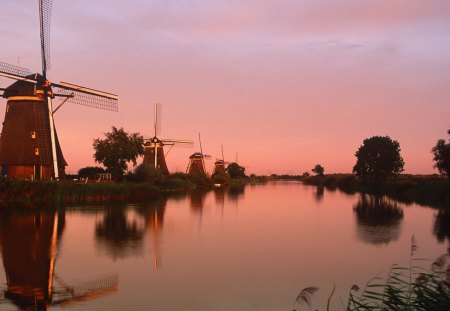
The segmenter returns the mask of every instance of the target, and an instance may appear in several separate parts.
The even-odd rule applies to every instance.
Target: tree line
[[[404,171],[404,167],[405,163],[401,155],[401,151],[399,142],[390,138],[389,136],[373,136],[373,137],[365,139],[355,154],[357,161],[353,168],[353,173],[364,179],[381,180],[399,174]],[[434,163],[433,167],[438,169],[439,173],[447,176],[450,180],[450,137],[448,143],[443,139],[439,139],[437,143],[431,150]],[[325,169],[322,165],[318,164],[311,171],[318,176],[324,176]],[[450,128],[447,133],[450,136]],[[307,172],[304,175],[310,176]]]

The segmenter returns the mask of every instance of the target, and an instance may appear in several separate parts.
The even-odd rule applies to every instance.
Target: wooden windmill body
[[[154,104],[154,136],[151,138],[146,140],[144,144],[145,149],[143,162],[153,168],[160,169],[164,175],[168,175],[169,173],[165,157],[171,149],[175,144],[192,144],[192,142],[187,140],[161,139],[157,138],[158,121],[159,123],[158,112],[158,104]],[[170,149],[164,154],[164,146],[170,146]]]
[[[55,129],[54,114],[59,107],[67,101],[91,107],[117,111],[117,95],[63,82],[53,83],[47,80],[47,71],[50,67],[49,41],[51,0],[38,0],[39,4],[41,40],[42,66],[42,74],[33,74],[27,69],[0,62],[0,76],[16,80],[13,84],[2,90],[2,96],[7,99],[7,104],[0,141],[0,163],[2,176],[14,179],[40,179],[44,180],[57,179],[64,176],[67,163],[64,158]],[[52,101],[56,96],[65,98],[61,105],[53,111]],[[58,94],[53,93],[53,87],[58,89]]]
[[[226,170],[225,165],[229,163],[227,162],[225,162],[224,157],[223,149],[223,145],[221,145],[222,159],[217,159],[215,163],[214,162],[214,166],[215,164],[212,176],[214,177],[216,175],[224,175],[226,174]]]
[[[199,138],[200,152],[196,152],[189,156],[189,163],[186,172],[188,174],[201,174],[206,175],[205,161],[205,158],[210,158],[211,156],[203,154],[200,133],[198,134]]]

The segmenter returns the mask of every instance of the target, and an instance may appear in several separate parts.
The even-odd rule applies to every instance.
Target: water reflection
[[[204,207],[207,191],[201,190],[194,190],[196,191],[191,191],[189,194],[190,206],[192,211],[201,215]]]
[[[167,198],[163,197],[151,202],[147,202],[143,204],[138,205],[137,210],[140,215],[144,218],[145,226],[148,230],[150,235],[152,256],[153,256],[153,268],[156,272],[160,265],[160,241],[163,229],[164,219],[165,209],[166,211]]]
[[[245,184],[238,184],[236,185],[231,185],[228,189],[228,198],[233,201],[237,201],[244,195],[245,191]]]
[[[377,245],[380,244],[387,244],[399,238],[401,230],[401,223],[403,219],[403,211],[397,204],[397,203],[385,197],[373,196],[361,194],[357,203],[354,207],[357,219],[357,230],[359,239],[364,242]]]
[[[450,211],[448,210],[439,210],[435,216],[435,219],[433,228],[433,232],[439,242],[443,242],[447,239],[449,242],[450,240]]]
[[[324,196],[324,187],[322,186],[318,186],[316,187],[315,198],[317,202],[319,202],[323,200]]]
[[[131,255],[143,254],[143,242],[144,230],[143,226],[139,226],[137,219],[128,213],[128,209],[122,206],[109,206],[104,209],[103,219],[96,223],[95,232],[96,240],[100,249],[105,250],[113,259],[124,258]]]
[[[65,281],[57,277],[55,270],[59,243],[65,227],[65,215],[64,210],[58,210],[46,207],[33,207],[33,211],[16,208],[1,210],[0,215],[0,242],[4,268],[7,279],[7,287],[3,296],[22,310],[47,310],[51,305],[67,303],[94,298],[117,290],[117,276],[110,277],[107,281],[103,280],[86,283],[81,286],[68,286]],[[54,280],[58,281],[58,286],[54,285]]]

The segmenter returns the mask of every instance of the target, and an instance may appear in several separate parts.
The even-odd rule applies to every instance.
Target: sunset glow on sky
[[[55,114],[55,122],[69,173],[75,173],[80,167],[94,166],[92,141],[115,126],[151,137],[153,126],[153,102],[162,103],[161,138],[195,140],[193,148],[173,148],[166,159],[170,171],[185,171],[190,154],[199,150],[196,133],[201,132],[204,153],[212,155],[213,160],[207,162],[208,170],[212,170],[214,159],[220,157],[223,144],[226,162],[237,160],[247,168],[246,173],[267,174],[275,173],[301,174],[319,163],[325,167],[325,173],[350,173],[356,160],[354,154],[364,139],[376,135],[388,136],[400,142],[406,173],[433,174],[431,149],[439,138],[447,138],[450,121],[450,1],[392,0],[306,0],[190,1],[160,0],[156,1],[82,0],[73,1],[53,0],[51,43],[52,65],[48,78],[55,82],[64,81],[119,94],[119,113],[67,104]],[[41,72],[38,0],[3,0],[0,6],[1,37],[0,61],[28,68],[33,72]],[[13,80],[0,79],[0,87],[7,87]],[[2,99],[0,113],[3,120],[6,100]]]

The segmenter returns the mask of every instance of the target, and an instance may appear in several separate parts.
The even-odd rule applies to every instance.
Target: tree
[[[121,179],[127,169],[127,163],[132,162],[135,167],[137,157],[144,154],[144,141],[142,136],[138,133],[129,134],[122,128],[118,129],[113,126],[111,132],[105,133],[106,139],[94,139],[93,144],[95,151],[94,158],[96,162],[103,164],[115,179]]]
[[[438,169],[438,170],[441,174],[446,175],[450,180],[450,140],[449,138],[449,143],[446,144],[444,139],[439,139],[435,147],[432,148],[432,152],[434,156],[433,159],[434,163],[433,167]],[[448,133],[450,136],[450,130],[449,128]]]
[[[353,168],[353,172],[357,175],[363,178],[369,178],[380,179],[400,173],[403,171],[404,163],[403,159],[400,154],[401,149],[399,143],[387,136],[383,137],[381,136],[374,136],[364,140],[362,145],[355,154],[357,158],[357,162]]]
[[[227,166],[226,171],[232,179],[246,177],[245,172],[245,168],[241,166],[234,162],[232,162]]]
[[[320,164],[316,164],[314,168],[313,167],[312,172],[316,174],[318,176],[324,176],[324,171],[325,169]]]

